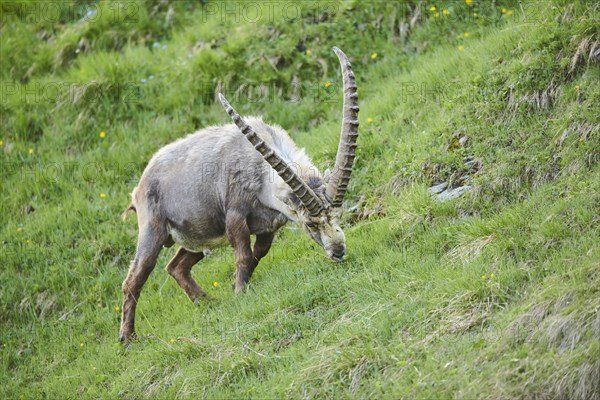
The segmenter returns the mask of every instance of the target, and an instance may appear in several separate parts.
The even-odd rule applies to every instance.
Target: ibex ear
[[[326,169],[324,173],[324,182],[326,183],[328,182],[331,175],[331,171],[330,169]]]

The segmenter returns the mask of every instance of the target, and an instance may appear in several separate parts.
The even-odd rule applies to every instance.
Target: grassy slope
[[[170,20],[168,6],[141,3],[133,23],[114,24],[114,16],[88,24],[75,15],[54,26],[23,15],[2,26],[2,79],[34,88],[66,82],[56,101],[18,91],[1,102],[2,182],[1,357],[2,397],[73,397],[79,394],[90,397],[338,397],[371,395],[401,397],[481,397],[598,398],[600,347],[598,217],[600,68],[588,60],[589,49],[598,38],[598,9],[588,4],[556,1],[525,8],[526,22],[520,10],[507,2],[512,18],[494,8],[479,7],[477,19],[463,2],[448,4],[451,18],[435,18],[429,10],[404,45],[396,32],[405,8],[384,3],[344,2],[334,17],[304,4],[302,21],[275,20],[273,29],[265,24],[221,24],[213,15],[202,25],[203,10],[176,2]],[[160,146],[199,127],[228,119],[205,91],[221,83],[229,91],[244,83],[281,88],[285,96],[252,102],[242,95],[235,102],[244,113],[263,113],[268,121],[284,125],[321,166],[332,162],[337,143],[340,104],[338,87],[332,85],[332,102],[323,82],[339,79],[331,45],[345,49],[354,62],[361,95],[361,139],[349,204],[364,196],[358,213],[347,216],[348,261],[332,265],[308,238],[294,228],[284,230],[253,278],[252,290],[236,298],[229,288],[233,255],[225,248],[195,267],[195,278],[217,299],[195,308],[159,267],[146,284],[139,308],[137,329],[144,339],[124,353],[117,341],[121,281],[134,250],[136,230],[133,218],[124,223],[117,218],[150,155]],[[462,183],[469,174],[474,190],[458,200],[440,204],[427,193],[426,186],[443,181]],[[303,89],[300,103],[285,101],[294,76]],[[477,172],[465,167],[465,157],[475,157]],[[74,53],[83,36],[91,48]],[[158,265],[165,265],[174,249],[162,253]],[[299,40],[312,54],[295,50]]]

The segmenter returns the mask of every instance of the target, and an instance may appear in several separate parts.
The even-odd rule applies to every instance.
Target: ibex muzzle
[[[120,340],[128,343],[134,334],[135,311],[142,287],[153,269],[162,247],[169,247],[176,243],[181,247],[165,269],[177,282],[193,302],[207,295],[191,277],[191,268],[204,257],[204,251],[229,243],[234,251],[236,266],[235,290],[238,294],[248,282],[260,259],[266,255],[276,232],[289,220],[298,222],[317,244],[322,247],[333,261],[342,261],[346,251],[344,234],[340,227],[342,203],[352,171],[358,133],[358,100],[356,82],[349,61],[341,50],[334,48],[342,68],[344,91],[343,120],[340,140],[334,170],[323,178],[302,149],[298,149],[285,131],[278,126],[265,124],[260,118],[241,118],[221,94],[220,100],[235,124],[206,128],[162,148],[151,159],[132,195],[132,204],[128,209],[137,212],[139,232],[136,254],[123,285],[123,301]],[[251,247],[251,234],[256,236],[255,245]]]

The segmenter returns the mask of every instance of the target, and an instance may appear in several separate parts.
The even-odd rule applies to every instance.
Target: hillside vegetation
[[[95,2],[1,2],[0,6],[0,158],[1,162],[0,245],[0,398],[475,398],[600,399],[600,35],[600,6],[583,0],[422,2],[410,1],[255,2],[254,11],[242,2],[148,1]],[[142,293],[137,316],[138,340],[125,351],[118,340],[122,282],[135,251],[137,228],[134,217],[122,222],[120,215],[148,160],[161,146],[205,126],[230,122],[214,94],[221,90],[239,111],[283,126],[323,170],[334,163],[341,117],[341,78],[332,45],[348,54],[358,81],[361,111],[358,155],[346,201],[344,222],[349,256],[342,264],[330,263],[323,251],[293,224],[281,230],[269,255],[260,264],[246,293],[236,297],[231,289],[234,256],[228,247],[214,252],[193,269],[194,278],[214,298],[195,307],[163,269],[176,248],[164,250]],[[443,201],[427,188],[445,183],[442,197],[459,192],[463,195]]]

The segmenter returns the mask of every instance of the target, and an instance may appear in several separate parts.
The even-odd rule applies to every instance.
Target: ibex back
[[[120,340],[127,344],[134,335],[135,311],[142,287],[153,269],[162,247],[169,247],[176,243],[180,247],[165,269],[177,282],[193,302],[207,295],[191,277],[191,268],[203,258],[206,250],[229,243],[233,247],[236,265],[235,293],[241,292],[261,259],[267,254],[276,231],[290,220],[298,222],[333,261],[340,262],[345,254],[345,237],[339,223],[343,199],[351,175],[358,133],[358,99],[355,78],[347,57],[339,49],[333,48],[341,64],[344,89],[344,104],[341,136],[334,170],[323,177],[302,150],[297,147],[281,127],[266,124],[259,118],[241,118],[221,94],[220,100],[235,124],[206,128],[162,148],[152,157],[132,195],[132,203],[128,209],[137,212],[139,232],[136,254],[123,285],[123,301]],[[252,249],[250,235],[257,235]]]

